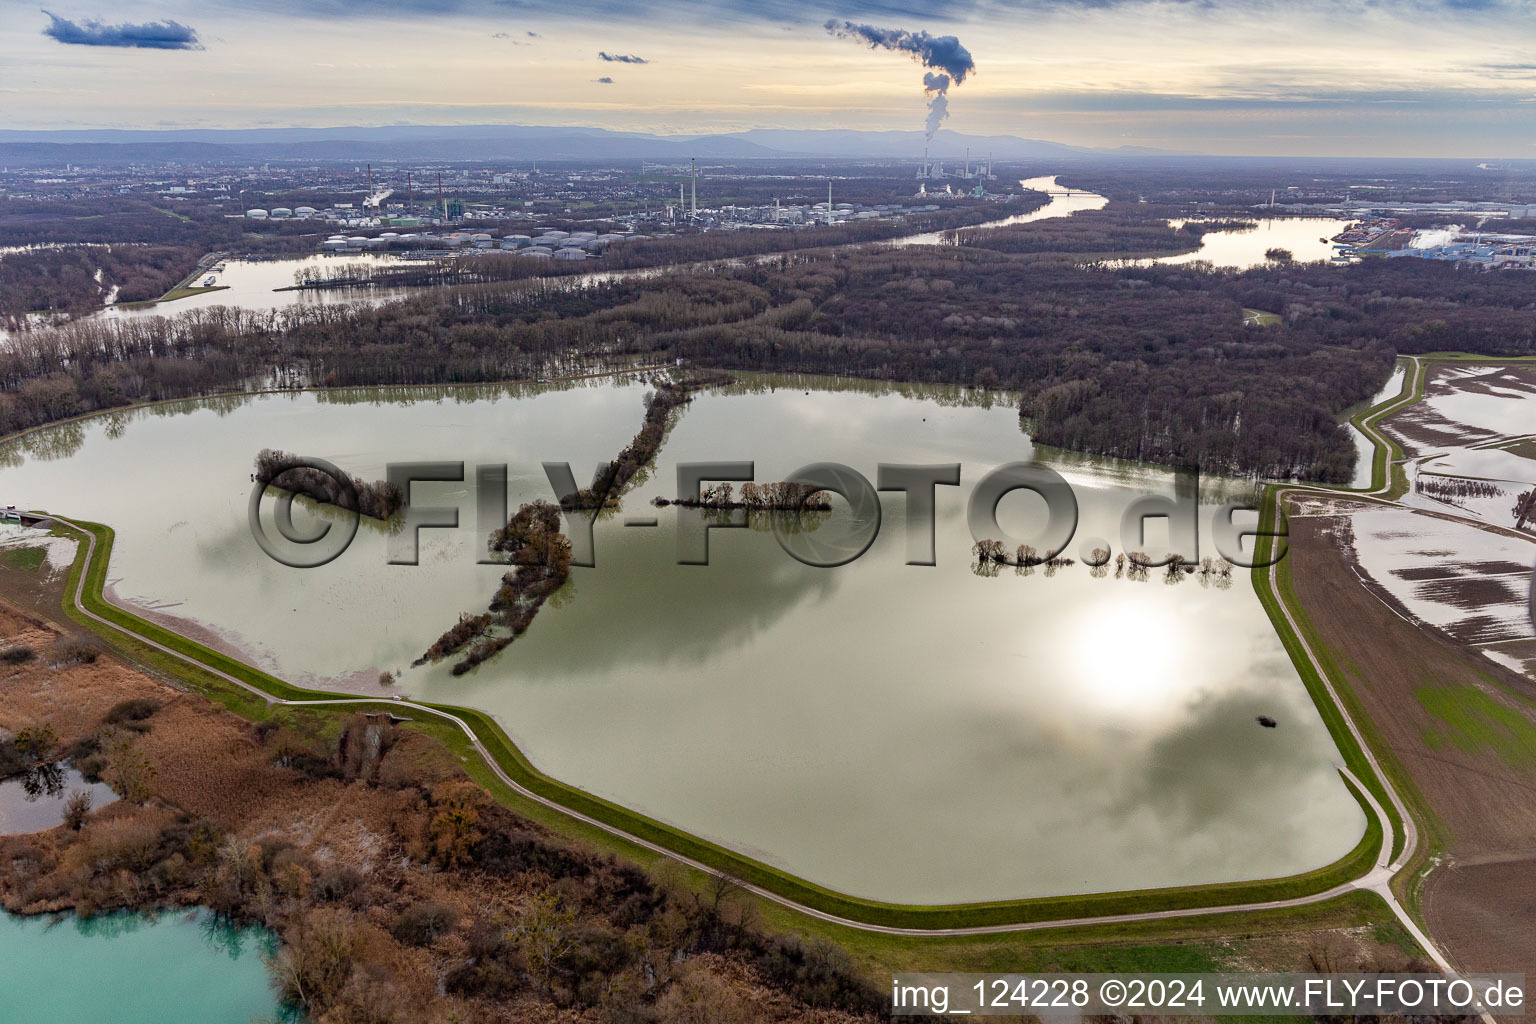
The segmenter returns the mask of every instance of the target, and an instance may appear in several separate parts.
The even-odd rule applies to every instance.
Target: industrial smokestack
[[[690,207],[690,220],[697,220],[697,207],[696,186],[697,176],[695,159],[690,157],[690,174],[691,178],[690,189],[691,200]]]

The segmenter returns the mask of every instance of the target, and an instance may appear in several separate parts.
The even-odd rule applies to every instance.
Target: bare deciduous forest
[[[1382,386],[1396,353],[1460,350],[1505,355],[1528,354],[1536,343],[1536,318],[1525,277],[1420,261],[1366,262],[1351,266],[1289,265],[1234,272],[1201,266],[1095,267],[1061,256],[1011,254],[966,245],[802,251],[745,263],[572,285],[559,280],[495,283],[429,290],[377,308],[325,306],[258,313],[212,308],[169,319],[77,323],[27,335],[0,355],[0,431],[8,432],[123,404],[298,382],[317,386],[435,384],[520,379],[635,360],[750,370],[822,373],[1018,390],[1027,428],[1043,444],[1223,472],[1347,480],[1355,457],[1340,416]],[[1067,225],[1084,237],[1045,245],[1093,245],[1100,222],[1076,218],[1007,229],[1012,234],[1057,238]],[[1277,326],[1244,325],[1244,307],[1279,313]]]

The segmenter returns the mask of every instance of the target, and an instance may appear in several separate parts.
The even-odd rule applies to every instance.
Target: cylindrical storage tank
[[[531,236],[520,234],[511,234],[503,237],[501,241],[503,247],[508,247],[508,243],[511,243],[511,247],[519,247],[530,244],[532,240]]]
[[[598,233],[589,231],[572,232],[568,237],[571,241],[576,241],[598,237]]]
[[[545,259],[551,258],[553,254],[551,250],[545,247],[539,246],[531,246],[520,250],[520,255],[526,257]]]
[[[345,239],[330,239],[322,242],[322,248],[328,251],[338,251],[346,249],[348,244]]]
[[[583,260],[587,258],[587,254],[583,249],[572,247],[568,247],[557,250],[553,254],[553,258],[563,260]]]
[[[352,236],[346,240],[349,246],[354,247],[361,247],[367,244],[368,240],[365,236]]]
[[[562,230],[554,229],[547,229],[541,233],[544,237],[561,238],[569,237],[569,233]]]
[[[314,216],[318,211],[314,208],[306,206],[302,206],[294,209],[295,216],[306,219]]]
[[[264,209],[248,209],[245,214],[246,217],[252,219],[266,219],[269,213]]]
[[[293,210],[289,208],[275,208],[270,211],[270,217],[274,219],[287,219],[293,217]]]
[[[471,239],[475,242],[488,241],[492,241],[492,236],[487,233],[476,233],[471,235]]]

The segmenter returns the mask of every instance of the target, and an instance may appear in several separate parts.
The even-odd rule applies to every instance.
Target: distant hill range
[[[600,129],[501,125],[151,130],[0,130],[0,164],[9,167],[181,162],[246,164],[267,161],[431,160],[436,161],[516,160],[580,161],[603,160],[685,161],[691,157],[713,160],[815,160],[886,159],[920,160],[924,147],[923,133],[914,131],[792,130],[762,129],[734,133],[667,136]],[[941,130],[929,150],[933,160],[960,161],[968,147],[972,161],[1093,158],[1174,154],[1141,148],[1089,149],[1007,135],[981,136]]]

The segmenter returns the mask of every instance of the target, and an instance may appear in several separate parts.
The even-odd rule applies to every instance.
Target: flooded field
[[[199,274],[193,284],[200,286],[207,277],[213,277],[215,290],[196,293],[174,301],[138,306],[109,306],[97,315],[108,319],[174,315],[195,309],[217,306],[231,306],[254,311],[270,310],[295,305],[321,305],[338,303],[381,302],[404,294],[398,290],[294,290],[295,274],[302,269],[333,268],[350,265],[384,266],[398,263],[398,257],[371,253],[327,253],[303,257],[262,260],[231,259],[222,263],[218,271]]]
[[[1436,627],[1463,644],[1483,644],[1534,638],[1529,613],[1532,560],[1536,545],[1472,526],[1406,510],[1385,508],[1357,511],[1351,518],[1352,532],[1339,540],[1351,546],[1360,569],[1412,618]]]
[[[1536,557],[1536,452],[1527,437],[1536,418],[1536,370],[1527,365],[1440,364],[1428,366],[1424,398],[1382,421],[1381,427],[1400,443],[1408,457],[1409,491],[1400,501],[1407,508],[1360,511],[1353,514],[1353,535],[1344,539],[1358,557],[1360,568],[1400,613],[1472,646],[1499,664],[1536,680],[1536,643],[1533,639],[1532,564]]]
[[[1497,527],[1514,527],[1523,521],[1516,507],[1521,496],[1536,487],[1536,458],[1528,441],[1519,440],[1536,421],[1536,369],[1518,365],[1510,367],[1439,365],[1430,369],[1423,400],[1384,420],[1381,426],[1401,443],[1410,460],[1408,467],[1410,490],[1402,501],[1417,508],[1465,513]],[[1527,515],[1522,524],[1536,535],[1536,515]]]
[[[1139,581],[1077,565],[977,575],[964,511],[974,483],[999,464],[1042,457],[1072,483],[1082,516],[1069,557],[1094,536],[1118,540],[1120,516],[1134,496],[1176,492],[1174,478],[1156,468],[1034,449],[1008,396],[940,388],[896,388],[828,379],[753,378],[698,396],[673,427],[654,469],[595,530],[596,567],[580,569],[517,643],[467,676],[412,663],[460,613],[483,611],[503,570],[483,564],[472,485],[417,484],[413,501],[457,509],[463,529],[421,531],[419,565],[388,565],[388,534],[365,526],[343,556],[316,570],[287,569],[259,552],[246,518],[252,458],[264,446],[317,455],[371,481],[391,462],[445,460],[508,465],[509,505],[553,496],[540,462],[570,462],[578,481],[625,446],[640,424],[644,383],[627,382],[553,388],[363,391],[194,402],[91,420],[35,435],[5,452],[0,488],[20,502],[109,523],[118,529],[110,576],[112,598],[303,684],[378,693],[380,671],[398,672],[401,693],[487,709],[548,774],[836,889],[896,902],[939,903],[1280,876],[1321,866],[1349,852],[1364,831],[1364,815],[1333,769],[1339,757],[1242,571],[1224,586],[1195,576]],[[936,566],[905,565],[905,501],[887,492],[877,540],[855,563],[827,570],[791,560],[768,529],[710,530],[708,566],[680,565],[676,509],[654,509],[651,498],[676,497],[679,462],[752,459],[757,481],[780,480],[808,462],[841,461],[874,481],[879,463],[960,463],[961,486],[937,488]],[[1023,537],[1038,529],[1040,510],[1018,493],[998,506],[1001,526]],[[1203,538],[1215,507],[1242,490],[1210,480],[1200,496]],[[821,530],[859,525],[841,505]]]
[[[1375,446],[1374,442],[1351,424],[1348,428],[1357,453],[1357,459],[1350,487],[1357,490],[1367,490],[1371,487]],[[1386,384],[1374,395],[1359,407],[1361,411],[1370,409],[1402,393],[1406,371],[1405,366],[1399,365],[1393,371]]]
[[[0,782],[0,835],[36,832],[57,827],[64,819],[65,806],[72,793],[82,792],[90,794],[92,809],[100,809],[117,800],[117,795],[104,783],[87,781],[73,766],[52,766],[46,771],[32,771]]]
[[[1409,456],[1421,456],[1447,451],[1458,451],[1530,434],[1536,426],[1533,402],[1536,397],[1536,366],[1436,365],[1430,369],[1423,399],[1388,418],[1383,424],[1400,442]]]

